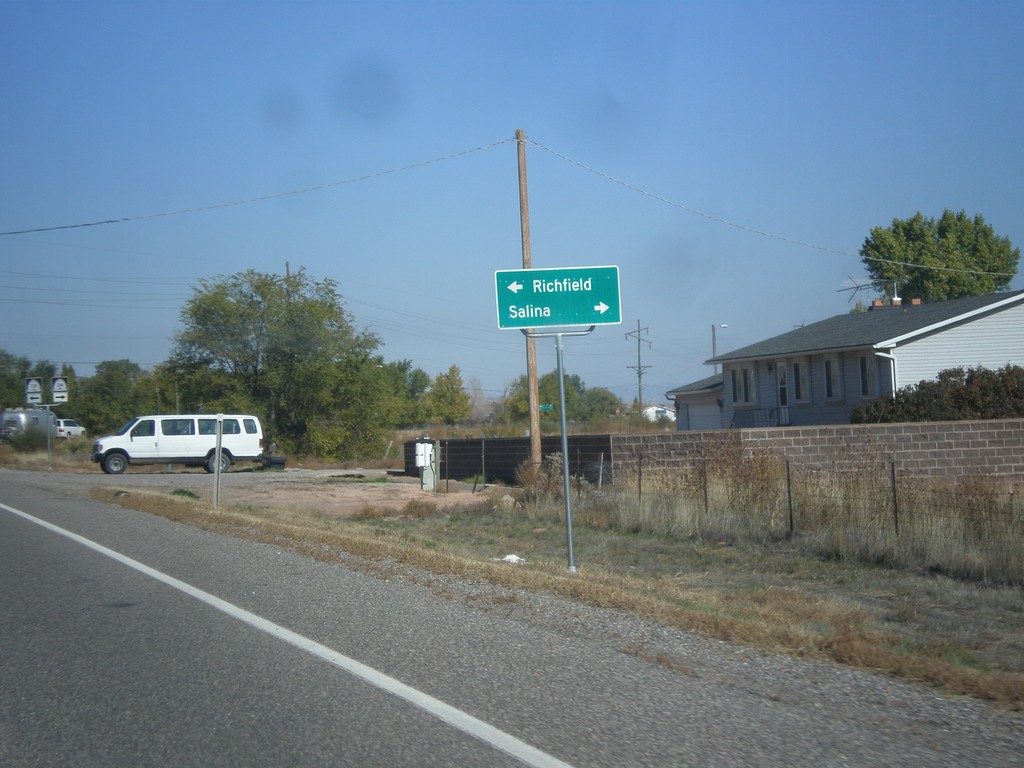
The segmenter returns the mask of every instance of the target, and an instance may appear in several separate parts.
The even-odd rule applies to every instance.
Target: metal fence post
[[[643,468],[643,452],[638,453],[638,504],[642,499],[642,490]]]
[[[791,477],[790,459],[786,459],[786,477],[788,508],[789,537],[793,539],[794,533],[794,522],[793,503]]]
[[[709,484],[707,462],[706,456],[701,456],[701,473],[705,515],[709,515]]]
[[[895,535],[899,538],[899,516],[898,509],[897,486],[897,480],[895,463],[893,460],[890,464],[891,496],[892,498],[892,507]]]

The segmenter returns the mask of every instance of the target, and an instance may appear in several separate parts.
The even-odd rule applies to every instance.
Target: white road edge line
[[[65,537],[167,585],[263,632],[322,659],[379,688],[418,707],[429,714],[519,760],[527,765],[539,768],[572,768],[572,766],[487,723],[379,671],[224,600],[84,537],[0,502],[1,508],[34,524]]]

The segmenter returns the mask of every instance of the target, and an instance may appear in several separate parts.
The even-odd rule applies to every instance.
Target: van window
[[[217,422],[216,419],[199,419],[199,434],[206,435],[216,435]],[[225,418],[222,424],[222,434],[226,435],[231,434],[240,434],[240,429],[237,419],[229,419]]]
[[[164,436],[176,436],[191,435],[195,433],[194,428],[194,419],[163,419],[161,422],[161,431]]]
[[[255,420],[247,418],[243,420],[244,427],[247,434],[257,434],[257,428]]]
[[[142,420],[137,423],[131,431],[132,437],[151,437],[155,436],[155,425],[153,420]]]

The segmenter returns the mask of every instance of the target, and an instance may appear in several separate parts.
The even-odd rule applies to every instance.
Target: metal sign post
[[[223,413],[218,413],[216,419],[216,434],[214,458],[214,480],[213,507],[218,510],[220,502],[221,478],[222,447],[223,425]]]
[[[555,338],[556,343],[557,372],[559,387],[559,401],[564,505],[566,525],[568,570],[573,573],[577,572],[574,556],[570,484],[569,462],[563,356],[563,336],[581,336],[588,335],[595,330],[595,326],[590,326],[587,330],[581,331],[535,332],[522,329],[522,333],[531,338]]]

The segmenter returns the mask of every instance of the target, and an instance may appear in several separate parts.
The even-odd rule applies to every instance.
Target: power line
[[[756,235],[788,243],[792,245],[844,256],[857,258],[861,255],[842,250],[794,239],[741,224],[691,207],[656,194],[630,183],[621,180],[530,139],[531,144],[569,163],[603,178],[611,182],[655,200],[711,221]],[[985,275],[1001,277],[1013,277],[1015,273],[999,272],[990,272],[981,270],[961,269],[936,265],[926,265],[863,255],[864,260],[899,266],[907,266],[956,273]]]
[[[179,286],[190,286],[188,282],[167,280],[121,279],[110,277],[96,277],[74,276],[63,274],[46,274],[5,270],[0,270],[0,274],[50,280],[74,280],[109,283],[114,283]]]
[[[89,222],[23,229],[0,232],[0,236],[19,235],[98,226],[189,214],[243,205],[329,189],[335,187],[369,180],[457,158],[514,141],[514,139],[507,139],[424,161],[417,162],[360,176],[288,191],[258,196],[237,200],[178,210],[113,218]]]
[[[339,186],[361,182],[457,158],[518,140],[510,138],[434,158],[342,180],[282,192],[189,208],[163,212],[111,218],[97,221],[32,228],[0,232],[0,236],[21,235],[91,227],[190,214],[244,205],[329,189]],[[657,201],[707,220],[756,235],[776,240],[800,247],[889,265],[930,269],[944,272],[1001,277],[1013,277],[1014,273],[966,269],[937,265],[925,265],[873,256],[865,256],[792,238],[741,224],[670,199],[608,174],[540,143],[531,138],[526,140],[536,147],[566,162],[596,175],[610,182]]]

